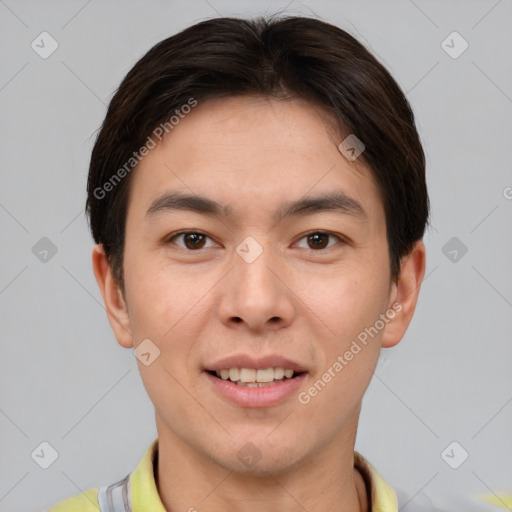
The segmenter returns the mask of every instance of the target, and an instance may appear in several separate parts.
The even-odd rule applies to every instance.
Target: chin
[[[239,435],[232,443],[224,448],[223,453],[218,453],[211,458],[219,465],[230,471],[245,476],[268,477],[269,473],[273,476],[286,473],[298,465],[307,455],[304,443],[298,440],[294,440],[292,436],[278,436],[270,442],[268,438],[248,435],[243,437]],[[302,451],[297,451],[300,446]]]
[[[262,453],[260,458],[253,461],[241,461],[237,458],[233,460],[232,456],[221,461],[217,461],[218,464],[227,470],[242,476],[260,478],[268,478],[270,475],[274,477],[290,472],[298,463],[297,457],[290,459],[281,457],[279,461],[272,458],[266,457],[264,453]]]

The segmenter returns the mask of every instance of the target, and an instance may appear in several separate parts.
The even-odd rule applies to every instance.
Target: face
[[[325,115],[307,102],[234,97],[199,103],[141,162],[132,177],[126,227],[124,266],[127,329],[116,336],[122,345],[135,347],[149,339],[151,365],[138,362],[143,383],[154,405],[159,435],[221,466],[239,472],[284,471],[353,439],[362,398],[372,376],[385,333],[390,331],[400,314],[394,304],[398,289],[391,282],[384,210],[379,193],[367,170],[342,156],[324,121]],[[205,201],[179,199],[181,194],[202,197]],[[257,383],[235,383],[236,378]],[[255,465],[246,456],[260,458]]]

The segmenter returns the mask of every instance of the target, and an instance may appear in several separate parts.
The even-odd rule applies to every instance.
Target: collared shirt
[[[135,470],[121,481],[101,489],[93,488],[65,500],[46,512],[98,512],[102,503],[101,512],[166,512],[159,496],[154,476],[154,465],[158,447],[158,439],[155,439],[146,451]],[[372,465],[358,452],[354,451],[355,467],[362,475],[369,493],[371,507],[369,512],[398,512],[397,498],[395,492],[383,479]]]

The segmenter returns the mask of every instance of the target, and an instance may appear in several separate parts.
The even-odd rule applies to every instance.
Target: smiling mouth
[[[223,380],[227,380],[239,386],[248,387],[263,387],[275,385],[281,382],[295,378],[306,372],[296,372],[291,369],[286,369],[279,366],[274,368],[259,369],[249,368],[235,368],[223,369],[219,371],[208,371],[209,374]]]

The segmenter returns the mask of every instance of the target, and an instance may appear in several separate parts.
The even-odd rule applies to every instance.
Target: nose
[[[294,303],[294,295],[290,285],[291,277],[284,264],[272,250],[269,246],[264,247],[250,242],[246,245],[242,244],[238,247],[233,259],[233,267],[225,279],[218,307],[218,311],[221,321],[232,328],[235,324],[240,328],[244,326],[253,331],[276,330],[291,324],[296,310]]]

